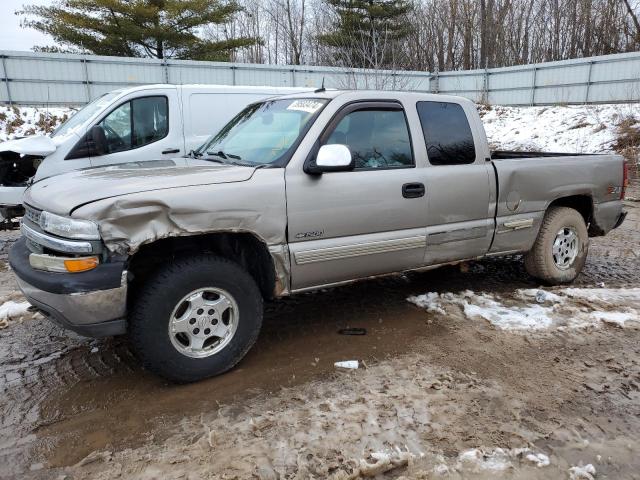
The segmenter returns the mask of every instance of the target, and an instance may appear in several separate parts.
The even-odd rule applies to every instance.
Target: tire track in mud
[[[28,465],[29,449],[36,440],[30,433],[64,420],[69,413],[50,408],[44,413],[41,408],[47,399],[61,397],[80,384],[86,384],[87,389],[97,388],[96,396],[109,394],[109,382],[116,376],[120,386],[134,391],[144,387],[147,383],[138,381],[141,377],[141,369],[123,338],[95,341],[70,334],[41,317],[25,319],[0,332],[0,438],[9,440],[0,443],[0,475],[7,473],[4,469]],[[467,289],[495,293],[510,292],[515,289],[537,286],[537,282],[526,275],[520,255],[472,262],[465,267],[446,267],[433,271],[389,277],[279,300],[267,306],[262,334],[255,349],[266,350],[276,342],[293,340],[303,331],[321,331],[327,321],[336,325],[353,326],[354,320],[366,315],[379,315],[381,319],[392,319],[411,307],[404,301],[408,296],[428,291],[455,292]],[[592,239],[587,263],[583,272],[573,285],[585,287],[604,284],[608,287],[638,286],[640,267],[640,204],[630,201],[625,207],[630,213],[624,224],[606,237]],[[1,267],[6,264],[8,249],[17,236],[0,239],[0,277],[8,284],[14,283],[11,272]],[[89,404],[80,408],[96,408]]]
[[[22,410],[29,409],[29,398],[37,404],[40,392],[49,392],[56,388],[69,387],[83,381],[141,370],[127,343],[121,338],[96,341],[76,336],[53,325],[45,318],[27,318],[19,325],[14,325],[0,334],[3,344],[0,348],[0,394]],[[392,278],[384,278],[353,285],[280,300],[267,306],[265,317],[265,328],[280,330],[279,336],[287,336],[293,325],[302,321],[309,327],[308,321],[322,323],[326,317],[315,313],[322,308],[334,319],[341,317],[346,324],[358,314],[366,311],[377,310],[384,312],[386,302],[403,301],[406,296],[422,289],[437,291],[455,291],[465,290],[501,292],[538,285],[525,273],[520,255],[472,262],[464,274],[456,267],[445,267],[435,272],[412,273]],[[603,283],[611,287],[637,285],[640,269],[640,259],[623,254],[633,250],[624,246],[640,244],[640,230],[633,225],[611,242],[608,237],[592,239],[592,245],[586,268],[574,284],[578,286],[593,286]],[[0,262],[8,242],[0,248]],[[0,425],[5,425],[6,417],[14,416],[4,414]],[[329,300],[334,307],[327,307]]]

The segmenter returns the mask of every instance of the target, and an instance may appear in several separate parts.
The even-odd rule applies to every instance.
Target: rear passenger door
[[[495,181],[490,163],[485,160],[479,148],[462,105],[450,102],[421,101],[416,104],[427,149],[429,167],[426,174],[428,198],[426,264],[435,264],[480,256],[486,253],[490,245],[494,231],[492,206],[496,205],[493,196]]]
[[[324,173],[318,176],[304,173],[301,165],[286,170],[287,207],[288,214],[288,239],[291,256],[292,286],[296,290],[412,268],[422,265],[425,245],[425,216],[426,204],[424,186],[418,176],[412,144],[410,130],[403,107],[400,103],[378,101],[347,104],[335,115],[318,141],[318,146],[326,144],[343,144],[349,148],[355,163],[354,171]]]

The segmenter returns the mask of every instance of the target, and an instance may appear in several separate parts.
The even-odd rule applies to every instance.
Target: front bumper
[[[622,211],[616,221],[613,227],[613,229],[615,229],[619,227],[624,221],[625,220],[628,213],[627,211]]]
[[[90,271],[79,273],[52,273],[33,269],[29,263],[29,252],[25,239],[21,238],[12,247],[9,254],[10,265],[18,278],[18,284],[28,301],[56,323],[85,336],[94,337],[102,337],[122,334],[126,332],[127,275],[123,262],[105,263]]]

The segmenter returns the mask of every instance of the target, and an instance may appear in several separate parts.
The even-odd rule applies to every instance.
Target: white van
[[[156,160],[182,156],[201,145],[249,103],[271,96],[309,91],[313,89],[304,88],[186,85],[159,84],[115,90],[100,97],[85,106],[48,136],[38,135],[0,143],[0,222],[21,214],[22,194],[28,183],[68,171],[121,163]]]

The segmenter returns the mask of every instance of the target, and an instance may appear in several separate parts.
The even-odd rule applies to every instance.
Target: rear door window
[[[462,107],[458,104],[447,102],[439,102],[425,101],[417,103],[417,109],[425,140],[429,160],[432,165],[454,165],[474,163],[476,158],[475,147],[471,130],[467,117]]]

